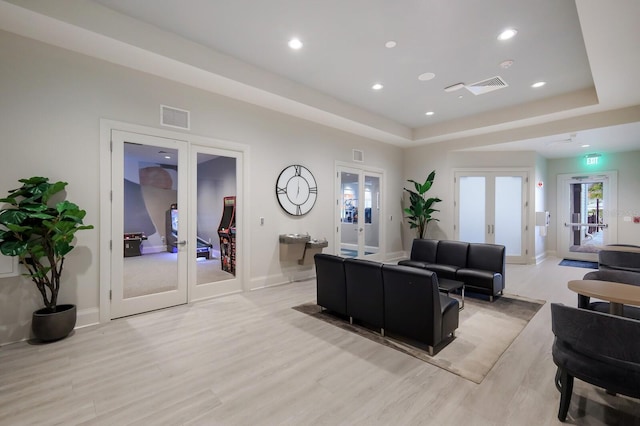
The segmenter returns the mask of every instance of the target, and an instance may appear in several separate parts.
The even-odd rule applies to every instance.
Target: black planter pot
[[[64,304],[56,306],[56,311],[54,312],[47,308],[40,309],[34,312],[32,318],[32,331],[34,336],[40,340],[47,342],[58,340],[66,337],[74,329],[76,322],[76,306],[72,304]]]

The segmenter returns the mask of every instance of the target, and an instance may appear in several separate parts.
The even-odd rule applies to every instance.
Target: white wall
[[[96,229],[79,233],[76,248],[65,263],[64,284],[60,294],[60,303],[77,303],[80,321],[91,322],[88,318],[98,318],[99,296],[99,187],[100,156],[99,143],[100,118],[159,128],[159,105],[163,104],[191,110],[191,134],[235,142],[248,146],[248,192],[245,205],[249,240],[247,256],[250,261],[245,288],[254,288],[287,281],[291,269],[281,266],[278,257],[278,235],[282,233],[301,232],[329,239],[329,247],[334,247],[334,170],[336,161],[350,162],[353,148],[365,151],[366,165],[385,170],[385,201],[386,217],[393,216],[393,222],[386,223],[386,253],[402,252],[400,233],[400,205],[403,155],[401,149],[285,115],[50,46],[0,31],[0,94],[0,127],[3,131],[0,165],[0,190],[4,191],[14,187],[20,178],[37,175],[68,181],[68,198],[87,210],[86,223],[96,225]],[[34,286],[22,277],[0,280],[0,344],[28,337],[31,312],[40,306]],[[292,218],[280,209],[275,196],[275,181],[281,170],[289,164],[303,164],[315,174],[319,189],[316,207],[303,218]],[[265,217],[264,227],[259,224],[259,217]]]

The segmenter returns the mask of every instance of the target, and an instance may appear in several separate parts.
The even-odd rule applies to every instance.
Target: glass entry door
[[[112,234],[111,238],[112,252],[111,317],[115,318],[186,303],[187,299],[187,242],[188,214],[180,214],[179,206],[187,206],[187,142],[112,130]]]
[[[526,263],[526,172],[455,172],[456,188],[456,239],[467,242],[491,243],[505,245],[507,260],[511,263]]]
[[[616,189],[617,176],[614,171],[595,175],[558,175],[558,206],[560,223],[558,225],[558,243],[559,255],[569,259],[597,261],[597,253],[603,245],[616,243],[615,239],[617,224],[615,215],[611,214],[617,210]]]
[[[344,257],[352,257],[382,259],[381,246],[381,231],[382,205],[381,200],[382,174],[375,172],[339,166],[337,174],[337,208],[338,222],[337,231],[338,235],[336,253]]]

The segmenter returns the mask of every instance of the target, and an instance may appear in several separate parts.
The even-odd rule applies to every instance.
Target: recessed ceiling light
[[[427,73],[420,74],[417,78],[421,81],[428,81],[434,78],[435,76],[435,74],[431,72],[425,72]]]
[[[516,29],[512,28],[508,28],[501,32],[497,38],[498,40],[503,41],[510,39],[515,36],[518,32]]]
[[[499,64],[501,68],[506,69],[510,68],[513,65],[514,61],[512,60],[505,60]]]
[[[463,97],[463,95],[459,95],[458,98],[458,99],[462,99]]]
[[[394,41],[390,40],[385,43],[385,47],[390,49],[396,47],[397,43]]]
[[[532,88],[538,88],[543,86],[547,83],[543,81],[538,81],[540,82],[537,82],[531,85]]]
[[[590,147],[590,144],[585,144],[581,145],[582,148],[586,148]]]
[[[303,43],[298,39],[296,38],[292,38],[288,43],[288,44],[291,49],[298,50],[303,47]]]
[[[165,155],[164,158],[166,159],[170,159],[172,158],[168,155]]]
[[[379,83],[375,83],[372,87],[373,90],[380,90],[384,87],[383,85]]]
[[[430,116],[434,115],[434,112],[433,111],[429,111],[425,113],[425,115]]]

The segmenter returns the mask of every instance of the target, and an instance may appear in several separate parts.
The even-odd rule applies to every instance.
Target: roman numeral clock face
[[[309,212],[314,205],[317,197],[317,185],[314,177],[308,169],[300,165],[292,165],[285,168],[280,174],[276,183],[276,193],[280,206],[289,214],[295,216],[301,216]]]

